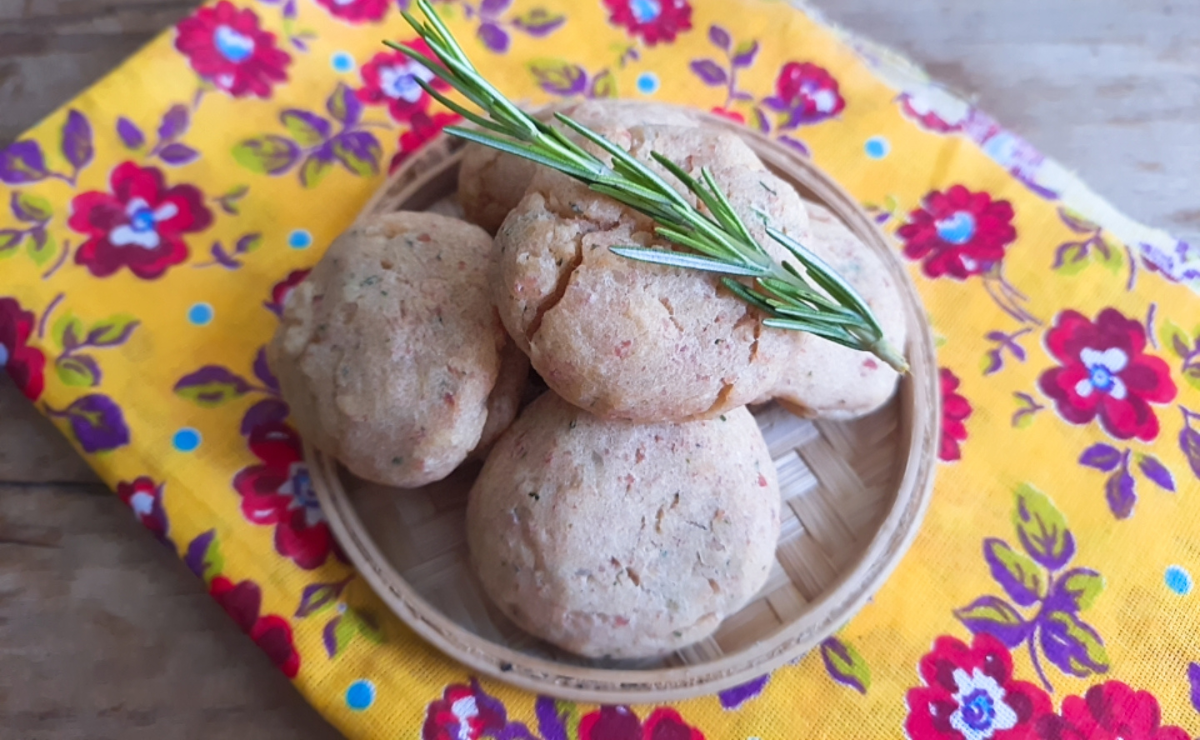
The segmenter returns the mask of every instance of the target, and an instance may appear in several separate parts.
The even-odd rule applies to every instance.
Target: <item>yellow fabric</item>
[[[272,307],[382,183],[393,155],[448,118],[394,71],[366,79],[383,39],[411,39],[393,2],[240,2],[206,5],[3,151],[0,170],[0,301],[0,360],[146,524],[205,577],[211,591],[319,710],[350,737],[641,739],[859,737],[1180,737],[1200,731],[1200,648],[1195,643],[1200,427],[1200,256],[1194,248],[1127,220],[1025,143],[886,53],[781,2],[686,0],[447,0],[437,4],[470,54],[500,88],[522,102],[607,94],[724,109],[808,152],[897,235],[938,335],[948,420],[933,504],[912,550],[870,605],[823,648],[750,688],[661,708],[553,707],[569,719],[559,723],[533,695],[472,677],[407,631],[338,557],[306,490],[296,448],[268,374],[254,359],[278,321]],[[363,111],[348,136],[335,118],[354,119],[355,100]]]

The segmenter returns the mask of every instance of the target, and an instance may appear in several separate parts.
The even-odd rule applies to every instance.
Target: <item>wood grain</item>
[[[207,594],[203,586],[169,550],[147,535],[123,504],[99,484],[0,485],[0,683],[0,735],[14,740],[123,738],[127,740],[213,737],[330,739],[338,736],[303,699]]]
[[[0,382],[0,482],[0,511],[0,536],[49,544],[0,544],[0,726],[3,736],[29,740],[222,737],[324,739],[336,736],[221,612],[187,570],[141,530],[116,498],[106,494],[74,452],[7,382]],[[1081,176],[1130,216],[1200,242],[1200,201],[1194,193],[1200,160],[1200,5],[1192,0],[858,0],[814,0],[830,19],[897,49],[960,91],[971,91],[986,110]],[[0,0],[0,144],[5,143],[99,78],[195,4],[190,0]]]

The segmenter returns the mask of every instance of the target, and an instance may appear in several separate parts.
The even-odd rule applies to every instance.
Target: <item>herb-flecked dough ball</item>
[[[467,523],[471,561],[488,596],[517,626],[565,650],[589,657],[634,658],[662,655],[707,637],[761,589],[769,574],[780,529],[780,490],[767,446],[751,414],[743,407],[716,419],[678,424],[639,425],[598,419],[548,392],[528,406],[494,446],[468,498]]]
[[[337,238],[306,280],[290,295],[281,324],[267,350],[300,434],[362,478],[397,487],[417,487],[446,477],[482,442],[488,443],[513,419],[528,367],[524,358],[514,351],[490,301],[486,278],[492,241],[484,230],[460,220],[430,213],[400,212],[370,218]]]

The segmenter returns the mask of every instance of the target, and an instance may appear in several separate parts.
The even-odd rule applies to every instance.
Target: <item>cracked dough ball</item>
[[[376,217],[344,233],[287,301],[282,322],[269,346],[269,357],[300,434],[362,478],[398,487],[417,487],[443,478],[459,465],[486,434],[494,438],[514,417],[528,367],[512,348],[489,300],[486,275],[492,241],[482,229],[459,220],[428,213],[399,212]]]
[[[540,165],[478,144],[470,144],[465,148],[458,181],[458,197],[467,219],[494,234],[512,209],[516,207]],[[685,110],[671,106],[624,100],[595,100],[580,103],[561,111],[591,129],[600,126],[628,127],[641,124],[652,124],[686,126],[695,124],[695,119]]]
[[[878,409],[891,398],[897,387],[898,373],[871,354],[850,349],[813,335],[804,335],[804,340],[797,343],[790,362],[770,395],[798,416],[832,419],[856,418]],[[881,258],[851,232],[847,226],[824,206],[805,201],[812,238],[807,246],[831,266],[860,293],[879,320],[885,336],[894,347],[903,349],[907,340],[905,311],[899,286],[885,267]]]
[[[755,420],[744,407],[717,419],[679,424],[638,425],[597,419],[548,392],[531,404],[495,445],[471,491],[467,511],[468,540],[473,566],[487,594],[516,624],[532,634],[573,653],[591,657],[634,658],[665,654],[707,637],[760,590],[767,580],[780,530],[780,493],[773,463]]]
[[[771,393],[803,335],[761,326],[761,315],[724,288],[717,277],[693,271],[636,262],[613,254],[608,248],[621,245],[669,247],[669,243],[653,235],[653,221],[552,170],[539,170],[519,206],[510,213],[497,235],[493,252],[495,302],[506,327],[550,388],[570,402],[598,416],[646,423],[711,418]],[[778,258],[784,251],[767,236],[757,212],[766,213],[774,225],[802,242],[808,243],[808,215],[795,189],[766,170],[758,158],[737,135],[708,129],[653,126],[600,131],[644,162],[652,150],[663,153],[695,176],[706,166],[757,239]]]

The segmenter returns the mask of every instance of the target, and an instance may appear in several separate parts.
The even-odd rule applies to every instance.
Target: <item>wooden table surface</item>
[[[8,740],[228,738],[317,740],[338,737],[208,597],[195,577],[141,529],[126,509],[6,380],[0,380],[0,736]],[[974,92],[983,108],[1067,166],[1132,217],[1200,243],[1200,43],[1200,2],[1183,0],[817,0],[830,19],[900,50],[954,88]],[[194,5],[190,0],[0,0],[0,145],[7,142],[117,64]]]

